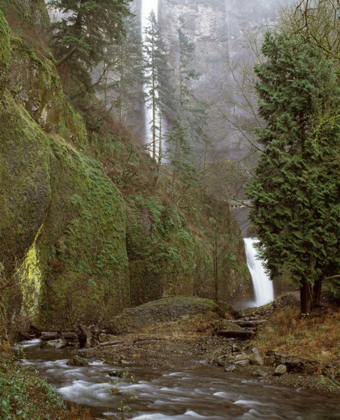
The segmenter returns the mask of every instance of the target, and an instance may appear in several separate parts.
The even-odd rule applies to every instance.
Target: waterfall
[[[257,251],[254,245],[260,241],[256,238],[246,238],[244,239],[246,251],[247,264],[252,278],[255,294],[255,299],[254,306],[261,306],[266,304],[274,300],[274,295],[273,282],[269,278],[265,271],[263,263],[257,256]]]
[[[144,38],[144,31],[148,24],[148,18],[153,10],[154,13],[158,22],[158,0],[142,0],[141,17],[141,25],[143,40]],[[146,143],[149,144],[152,139],[151,133],[149,128],[152,120],[153,119],[152,114],[152,109],[150,109],[149,105],[146,101],[145,106],[145,115],[146,139]],[[144,86],[144,93],[146,93],[147,86]]]

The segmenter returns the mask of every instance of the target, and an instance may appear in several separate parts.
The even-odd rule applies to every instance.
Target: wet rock
[[[268,372],[262,371],[263,370],[258,370],[252,374],[254,375],[252,376],[264,377],[268,376]]]
[[[249,365],[249,359],[244,359],[246,360],[239,360],[235,362],[235,366],[245,366]]]
[[[253,352],[251,353],[258,354],[259,354],[259,350],[257,348],[253,347],[251,351]]]
[[[276,367],[274,375],[277,376],[285,375],[287,372],[287,367],[284,365],[282,364]]]
[[[275,364],[275,357],[273,356],[267,356],[265,359],[265,366],[274,366]]]
[[[289,372],[298,373],[304,373],[306,369],[305,365],[300,359],[294,358],[288,358],[285,363]]]
[[[285,363],[288,356],[287,355],[287,354],[275,352],[274,354],[275,360],[276,362],[280,364],[284,364]]]
[[[83,358],[79,356],[74,356],[74,357],[70,359],[67,363],[68,366],[76,366],[78,367],[83,366],[87,366],[89,363]]]
[[[264,365],[264,362],[262,358],[259,354],[252,354],[249,359],[250,366],[251,365],[255,365],[262,366]]]
[[[234,343],[232,346],[232,351],[233,353],[238,352],[242,351],[241,350],[240,347],[236,344]]]
[[[63,339],[55,339],[57,340],[53,340],[47,341],[41,344],[40,348],[42,348],[49,349],[47,348],[61,349],[65,348],[67,345],[66,341]]]
[[[235,357],[235,361],[237,361],[248,360],[249,362],[249,355],[248,355],[244,353],[240,354]]]
[[[227,372],[231,372],[230,373],[234,371],[236,368],[236,366],[235,365],[231,365],[225,368],[226,373]]]
[[[109,372],[109,376],[113,377],[124,378],[128,378],[130,375],[129,371],[127,370],[114,370]]]

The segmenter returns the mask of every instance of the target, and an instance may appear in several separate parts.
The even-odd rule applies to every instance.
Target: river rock
[[[265,366],[274,366],[275,364],[275,357],[273,356],[267,356],[265,359]]]
[[[274,375],[278,376],[285,375],[287,372],[287,367],[284,365],[282,364],[276,367]]]
[[[67,363],[68,366],[76,366],[78,367],[83,366],[87,366],[89,363],[83,358],[79,356],[74,356],[74,357],[70,359]]]
[[[284,364],[285,363],[287,358],[287,354],[276,352],[274,353],[275,361],[280,364]]]
[[[262,370],[258,370],[252,374],[254,375],[252,376],[264,377],[268,376],[268,372],[266,372]]]
[[[248,355],[244,353],[240,354],[235,357],[235,361],[249,360],[249,355]]]
[[[249,365],[249,359],[245,359],[243,360],[239,360],[235,362],[235,366],[245,366]]]
[[[232,346],[232,352],[234,353],[239,352],[241,351],[240,347],[236,344],[234,343]]]
[[[259,354],[255,354],[255,353],[250,356],[249,361],[250,365],[254,365],[263,366],[264,364],[264,362],[262,358]]]
[[[252,349],[252,353],[257,354],[259,354],[259,350],[257,348],[253,347]]]
[[[62,349],[66,347],[67,345],[66,341],[62,338],[63,339],[52,340],[44,342],[40,347],[43,348],[47,348]]]
[[[236,368],[236,366],[235,365],[231,365],[225,368],[226,373],[227,372],[231,372],[230,373],[234,371]]]

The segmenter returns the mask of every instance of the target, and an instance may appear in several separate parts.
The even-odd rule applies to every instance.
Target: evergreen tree
[[[326,60],[320,52],[308,44],[304,44],[298,36],[286,36],[275,34],[266,34],[263,46],[263,53],[268,60],[264,63],[256,66],[255,70],[259,80],[257,86],[260,115],[267,121],[267,127],[258,130],[259,141],[263,146],[255,176],[252,180],[248,193],[255,203],[250,218],[257,228],[261,243],[260,254],[267,262],[267,267],[273,278],[282,272],[283,268],[288,269],[293,279],[301,289],[301,313],[309,313],[311,298],[317,303],[320,297],[322,280],[326,277],[337,274],[340,267],[339,241],[340,235],[340,180],[339,176],[340,128],[340,115],[337,115],[340,103],[340,91],[330,62]]]
[[[65,84],[70,73],[73,77],[73,79],[86,86],[90,86],[92,82],[90,75],[91,70],[102,61],[108,46],[112,42],[119,39],[124,32],[124,25],[123,18],[130,15],[129,4],[131,0],[50,0],[49,5],[56,10],[62,13],[62,19],[55,22],[51,25],[52,34],[51,39],[51,46],[53,47],[58,67],[62,67],[61,72]]]
[[[158,149],[159,160],[161,159],[162,139],[162,118],[166,116],[168,111],[171,107],[171,71],[169,65],[169,56],[168,49],[166,44],[160,27],[157,22],[155,13],[152,11],[148,19],[149,23],[145,29],[144,50],[145,63],[144,66],[145,73],[146,97],[147,105],[152,111],[151,129],[152,135],[152,156],[156,160],[157,152],[157,143]]]
[[[102,72],[105,71],[105,66],[109,67],[106,73],[107,74],[97,90],[104,93],[105,103],[112,103],[112,107],[116,109],[118,119],[120,123],[126,123],[126,117],[132,113],[137,104],[142,106],[143,101],[139,93],[144,82],[143,71],[143,60],[141,30],[139,26],[135,23],[135,17],[128,17],[125,21],[125,25],[126,35],[121,37],[119,41],[112,44],[108,50],[104,60]]]
[[[174,192],[175,190],[176,180],[178,176],[184,184],[184,191],[187,192],[189,188],[197,187],[200,177],[199,165],[196,160],[195,149],[201,141],[206,142],[206,138],[204,130],[207,119],[205,104],[199,101],[194,94],[192,83],[200,78],[199,74],[193,67],[195,47],[194,43],[186,33],[184,18],[180,18],[178,32],[179,54],[178,83],[176,97],[177,112],[171,124],[171,129],[167,136],[167,139],[170,145],[169,154],[170,161],[173,167],[172,186]],[[183,197],[183,192],[181,192],[179,197]]]

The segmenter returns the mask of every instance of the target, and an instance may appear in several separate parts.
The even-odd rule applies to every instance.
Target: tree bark
[[[318,279],[320,280],[316,281],[313,287],[313,307],[318,307],[320,304],[321,295],[322,287],[322,279]]]
[[[301,309],[301,313],[304,314],[309,314],[311,310],[311,286],[304,280],[302,285],[300,288]]]

